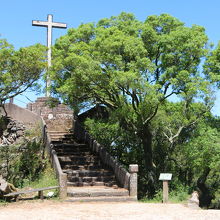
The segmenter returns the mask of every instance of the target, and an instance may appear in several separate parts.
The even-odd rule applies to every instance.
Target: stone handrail
[[[42,130],[43,143],[44,143],[46,149],[52,163],[54,169],[56,173],[56,176],[59,182],[60,187],[59,196],[61,198],[65,198],[67,194],[67,174],[63,173],[56,153],[51,142],[50,136],[49,135],[47,131],[47,127],[45,122],[43,118],[39,115],[27,109],[22,108],[16,105],[11,103],[7,103],[6,105],[5,103],[5,109],[7,113],[8,116],[18,121],[22,122],[28,126],[31,124],[34,125],[32,124],[40,123]],[[0,108],[0,112],[3,116],[4,115],[4,111]]]
[[[90,149],[95,152],[98,153],[103,163],[108,167],[112,168],[115,174],[116,178],[122,187],[128,189],[130,193],[130,196],[137,198],[137,179],[138,165],[130,165],[129,168],[130,173],[126,171],[127,170],[121,166],[118,161],[109,154],[106,149],[90,136],[90,135],[81,125],[77,119],[75,119],[73,124],[74,136],[80,141],[84,142],[89,145]]]

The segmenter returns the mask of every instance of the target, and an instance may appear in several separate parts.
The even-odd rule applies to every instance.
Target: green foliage
[[[213,76],[217,71],[210,71],[211,65],[215,66],[217,62],[211,60],[210,50],[204,28],[196,25],[189,27],[185,26],[183,22],[167,14],[149,16],[145,22],[138,21],[133,14],[121,13],[120,15],[100,20],[97,24],[92,23],[80,25],[77,29],[70,29],[66,35],[57,40],[54,48],[53,67],[50,71],[50,75],[53,80],[52,91],[67,103],[74,107],[77,113],[85,107],[99,104],[105,106],[109,113],[109,118],[105,120],[87,120],[85,124],[93,136],[107,147],[123,164],[138,163],[140,168],[139,175],[139,181],[140,197],[152,197],[160,188],[157,178],[160,172],[172,172],[175,177],[175,184],[188,186],[191,191],[207,167],[211,169],[209,176],[214,172],[212,176],[217,176],[218,164],[219,159],[218,136],[218,131],[210,126],[206,126],[205,122],[210,123],[210,109],[213,103],[211,89]],[[202,73],[201,69],[201,62],[207,58],[206,67]],[[213,52],[214,56],[218,56],[218,52]],[[217,185],[212,188],[216,191]],[[207,177],[206,182],[211,178]]]
[[[1,206],[5,206],[9,203],[7,201],[0,199],[0,208]]]
[[[51,186],[55,186],[58,185],[58,180],[56,179],[54,171],[49,162],[48,160],[45,167],[45,169],[40,174],[39,178],[38,178],[34,181],[30,182],[26,182],[24,185],[24,187],[39,188]]]
[[[33,86],[38,86],[34,83],[39,79],[42,72],[46,68],[45,57],[46,47],[39,44],[19,49],[20,50],[15,51],[12,45],[8,44],[6,40],[0,38],[0,105],[6,100],[20,94],[24,91]]]
[[[55,175],[54,171],[49,162],[48,160],[46,164],[44,170],[40,172],[38,178],[32,181],[30,181],[26,179],[23,185],[24,188],[41,188],[51,186],[55,186],[59,185],[58,181]],[[58,191],[57,189],[53,189],[49,191],[55,193],[53,197],[57,197],[58,193]]]
[[[171,16],[164,14],[157,16],[149,16],[143,24],[130,14],[123,13],[117,17],[113,17],[99,21],[97,25],[91,24],[83,24],[77,29],[70,29],[67,35],[59,39],[56,44],[54,50],[54,61],[53,70],[51,74],[54,80],[54,92],[57,92],[72,105],[77,105],[88,102],[93,103],[101,103],[112,108],[125,108],[133,112],[132,116],[137,116],[141,115],[144,121],[148,119],[162,101],[173,94],[177,94],[183,98],[190,95],[192,97],[199,95],[199,92],[206,92],[207,82],[199,75],[198,68],[201,58],[204,57],[207,51],[206,47],[207,37],[204,32],[204,28],[198,26],[186,27],[179,21]]]
[[[190,196],[187,188],[181,185],[179,185],[178,188],[174,189],[169,191],[169,202],[174,203],[186,203]],[[149,199],[145,198],[140,201],[150,203],[155,203],[162,202],[163,200],[163,193],[162,189],[161,189],[157,191],[153,199]]]
[[[29,128],[24,131],[24,135],[25,139],[29,140],[33,140],[35,139],[39,142],[41,141],[42,137],[42,125],[41,123],[43,122],[37,122],[37,123],[33,125],[33,126]]]
[[[5,146],[1,147],[0,156],[1,163],[4,163],[4,168],[3,172],[5,172],[7,176],[6,177],[7,181],[12,183],[17,187],[22,187],[25,181],[33,181],[39,178],[40,173],[44,170],[47,161],[44,157],[44,150],[41,144],[41,143],[34,141],[27,141],[29,142],[24,142],[19,146]]]
[[[204,69],[206,74],[208,74],[209,78],[211,81],[216,83],[219,88],[220,86],[220,44],[218,44],[216,48],[212,51],[210,53],[207,57],[206,61],[204,65]]]
[[[34,181],[40,177],[42,171],[45,169],[47,163],[47,159],[45,156],[45,149],[42,143],[42,133],[40,124],[35,124],[37,125],[29,129],[25,130],[25,136],[18,144],[1,146],[0,155],[0,163],[4,165],[1,167],[1,171],[4,175],[6,177],[7,181],[13,183],[17,187],[23,187],[24,183]]]
[[[46,161],[43,157],[43,154],[41,144],[34,142],[30,143],[29,143],[24,147],[26,148],[22,153],[19,160],[15,165],[15,170],[18,175],[19,173],[20,184],[23,185],[24,179],[28,179],[29,181],[33,181],[37,179],[42,171],[45,167],[46,163]],[[16,180],[16,184],[18,184],[19,180]]]

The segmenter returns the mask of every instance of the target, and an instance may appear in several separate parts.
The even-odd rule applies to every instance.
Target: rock
[[[3,134],[4,137],[8,137],[9,133],[8,131],[4,131]]]
[[[48,119],[50,120],[54,118],[53,114],[48,114]]]
[[[2,164],[1,165],[2,168],[4,168],[8,166],[4,163]]]
[[[14,133],[10,136],[14,139],[12,140],[16,140],[17,136],[17,135],[18,134]]]
[[[199,195],[197,191],[194,191],[192,194],[191,198],[188,200],[188,207],[194,209],[200,209],[199,204]]]
[[[15,131],[13,132],[17,131],[17,127],[15,126],[14,125],[11,129],[11,131]]]
[[[5,145],[9,145],[10,144],[8,140],[6,140],[8,139],[3,136],[3,142],[1,142]]]
[[[12,121],[7,125],[7,129],[11,129],[13,127],[14,123]]]
[[[18,191],[17,190],[13,184],[9,183],[4,179],[2,178],[4,177],[0,176],[0,191],[2,195],[3,193],[3,196],[6,194],[14,192]]]
[[[13,144],[19,141],[24,135],[25,125],[20,122],[18,122],[14,120],[8,119],[10,120],[8,124],[3,132],[2,136],[0,138],[0,145],[8,145]]]
[[[14,141],[14,140],[12,136],[11,136],[7,138],[7,140],[11,145]]]
[[[51,197],[54,196],[55,193],[51,191],[47,193],[47,197]]]
[[[2,177],[1,175],[0,177],[0,191],[5,192],[5,191],[7,187],[7,183]]]
[[[17,133],[17,137],[23,136],[24,135],[24,131],[22,130],[17,130],[16,135]]]

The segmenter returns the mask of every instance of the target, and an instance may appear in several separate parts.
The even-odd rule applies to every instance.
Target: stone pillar
[[[32,111],[32,103],[28,103],[26,107],[28,110]]]
[[[130,179],[129,188],[129,192],[131,197],[135,197],[137,200],[137,179],[138,165],[136,164],[132,164],[130,165],[129,166]]]
[[[59,183],[60,187],[59,192],[59,198],[61,199],[65,199],[67,196],[67,174],[60,174],[59,179]]]

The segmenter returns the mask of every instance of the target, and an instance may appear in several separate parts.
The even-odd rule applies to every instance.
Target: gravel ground
[[[84,202],[78,203],[65,202],[51,201],[45,200],[43,201],[36,201],[32,202],[22,201],[5,206],[0,206],[0,220],[70,220],[138,220],[209,220],[220,220],[220,210],[197,210],[189,209],[186,205],[178,204],[155,204],[151,203],[129,202],[118,203],[96,202],[92,202],[88,203]]]

